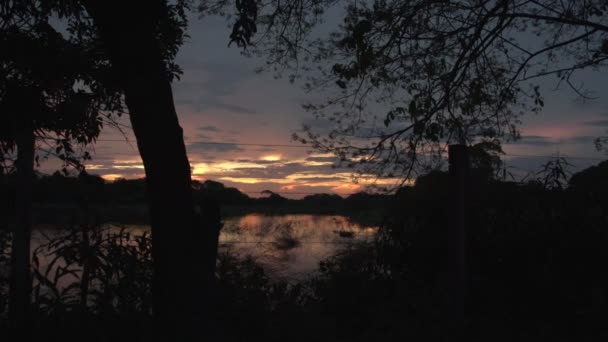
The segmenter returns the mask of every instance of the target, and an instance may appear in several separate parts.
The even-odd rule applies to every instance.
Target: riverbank
[[[100,205],[80,206],[73,204],[36,204],[33,210],[33,220],[36,224],[55,225],[59,226],[77,224],[84,222],[101,223],[149,224],[148,207],[144,204]],[[345,216],[355,223],[368,226],[376,226],[382,224],[386,212],[380,208],[360,208],[356,210],[344,207],[316,206],[306,206],[289,203],[276,205],[253,204],[249,205],[226,205],[221,207],[221,214],[223,219],[233,218],[250,214],[258,214],[270,216],[275,216],[295,214],[324,215],[338,215]]]

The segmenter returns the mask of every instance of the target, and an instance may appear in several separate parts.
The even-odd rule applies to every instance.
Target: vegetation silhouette
[[[207,335],[228,341],[249,340],[339,341],[396,340],[411,338],[441,341],[449,337],[445,329],[436,328],[442,323],[446,303],[448,275],[447,228],[450,215],[449,178],[446,172],[436,171],[419,178],[414,186],[402,187],[387,203],[383,222],[374,242],[355,245],[322,262],[317,273],[298,283],[275,281],[252,259],[220,253],[214,266],[212,283],[216,297],[204,299],[215,314],[208,318],[213,324]],[[608,337],[603,310],[608,299],[608,279],[602,270],[606,259],[606,188],[593,186],[604,182],[603,163],[573,175],[566,187],[555,187],[547,179],[563,171],[548,170],[521,183],[480,177],[473,181],[470,197],[468,236],[468,255],[467,336],[474,341],[601,340]],[[34,251],[34,293],[32,307],[35,337],[78,341],[84,336],[94,336],[98,340],[163,340],[154,333],[151,311],[153,306],[151,283],[153,271],[150,235],[133,235],[128,228],[109,229],[97,223],[93,208],[87,214],[80,208],[71,225],[57,231]],[[9,230],[0,231],[0,289],[5,299],[10,244]],[[78,179],[82,193],[96,193],[96,182],[89,182],[84,175]],[[0,301],[1,324],[6,324],[6,301]],[[209,256],[191,255],[202,268]],[[201,273],[193,272],[183,276],[191,280]],[[207,243],[208,238],[200,238],[195,244]]]
[[[4,174],[16,169],[18,184],[14,198],[15,204],[13,247],[13,267],[10,298],[11,326],[17,337],[28,333],[29,315],[27,311],[31,289],[29,250],[30,243],[32,182],[35,164],[49,155],[57,156],[62,162],[63,172],[69,166],[82,167],[81,161],[91,158],[86,150],[80,151],[75,147],[84,147],[94,142],[105,122],[113,123],[113,118],[121,107],[120,95],[104,81],[109,69],[99,64],[95,53],[99,50],[88,41],[66,38],[48,23],[52,9],[29,2],[21,4],[12,3],[2,7],[0,18],[2,54],[0,54],[2,79],[0,83],[0,109],[5,115],[0,135],[0,173]]]
[[[82,59],[63,59],[61,54],[53,54],[56,44],[49,44],[17,61],[29,62],[32,56],[48,63],[40,69],[54,83],[64,82],[72,87],[75,83],[70,81],[70,73],[76,69],[76,80],[95,90],[95,84],[87,81],[101,79],[111,86],[111,91],[118,94],[117,99],[126,105],[146,171],[147,194],[154,240],[154,262],[155,314],[158,319],[158,334],[179,338],[195,332],[190,327],[180,326],[191,313],[192,291],[188,282],[176,283],[175,279],[186,272],[190,248],[179,242],[173,230],[180,229],[193,233],[196,219],[191,191],[190,169],[183,140],[183,136],[174,107],[170,82],[181,70],[172,62],[184,38],[186,25],[185,12],[189,5],[188,1],[169,2],[160,0],[131,2],[61,1],[44,2],[32,0],[6,3],[1,9],[3,54],[9,57],[25,39],[11,40],[15,27],[12,23],[34,23],[51,32],[52,38],[61,40],[64,35],[72,42],[78,43],[73,50],[77,57],[88,57],[85,52],[90,52],[96,61],[91,69],[80,70]],[[22,244],[15,244],[15,254],[21,262],[19,269],[26,269],[28,251],[18,245],[26,246],[27,237],[15,236]],[[20,186],[18,210],[30,202],[25,182]],[[14,279],[21,279],[16,289],[26,294],[19,296],[26,301],[28,281],[14,273]],[[49,22],[56,18],[67,25],[64,31],[58,34]],[[77,142],[87,142],[99,132],[86,130],[85,138]],[[20,97],[4,94],[3,100],[19,101]],[[70,121],[67,126],[75,129],[80,127],[78,121]],[[99,65],[110,73],[97,73]],[[10,149],[13,145],[4,141],[1,146]],[[49,113],[49,118],[56,119],[64,117]],[[28,150],[22,147],[18,149],[19,155]],[[67,68],[57,68],[49,62],[58,62],[58,66]],[[58,142],[63,143],[67,140],[60,136]],[[11,63],[4,63],[3,67],[12,67]],[[29,104],[37,101],[20,101]],[[28,307],[21,304],[16,308]],[[2,161],[6,158],[3,150]],[[59,146],[70,152],[67,147]]]
[[[34,221],[40,224],[61,224],[70,223],[72,212],[85,200],[102,222],[141,223],[149,223],[148,211],[146,207],[146,188],[145,179],[119,179],[109,182],[97,175],[81,172],[76,176],[56,172],[51,175],[37,174],[33,180],[33,208],[32,213]],[[333,194],[322,194],[308,195],[300,199],[290,199],[280,196],[278,200],[269,196],[251,197],[235,188],[227,187],[221,183],[209,180],[202,182],[193,182],[193,198],[198,207],[204,209],[207,204],[220,206],[222,218],[250,213],[273,214],[346,214],[359,221],[377,224],[381,217],[382,209],[390,200],[391,195],[361,192],[344,197]],[[0,178],[0,192],[8,196],[16,190],[15,175],[11,174]],[[14,216],[14,212],[8,207],[3,208],[7,218]],[[82,193],[82,187],[89,189],[86,195]]]

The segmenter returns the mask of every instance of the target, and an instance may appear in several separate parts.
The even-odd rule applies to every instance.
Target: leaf
[[[416,116],[417,114],[417,105],[415,100],[411,100],[413,101],[410,101],[408,109],[409,113],[413,116]]]

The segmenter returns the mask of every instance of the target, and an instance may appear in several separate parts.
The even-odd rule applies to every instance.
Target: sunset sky
[[[184,71],[182,78],[173,85],[176,107],[186,138],[187,147],[195,178],[201,180],[212,179],[247,192],[252,196],[265,189],[294,195],[288,197],[301,197],[302,193],[333,192],[346,195],[363,189],[364,184],[352,184],[348,170],[331,169],[332,157],[312,152],[308,148],[299,146],[258,146],[245,144],[298,145],[291,140],[291,134],[300,129],[303,123],[313,123],[312,115],[301,109],[301,103],[319,98],[320,94],[306,94],[298,83],[292,85],[285,79],[275,79],[271,73],[257,74],[253,70],[264,61],[241,56],[237,46],[228,47],[229,28],[223,18],[207,17],[203,19],[192,18],[189,30],[190,37],[179,53],[177,61]],[[604,73],[585,72],[576,81],[595,91],[596,101],[581,102],[570,89],[554,91],[555,81],[551,79],[544,83],[545,109],[540,115],[531,114],[525,117],[522,132],[523,139],[518,144],[505,145],[507,165],[517,172],[536,171],[546,158],[541,157],[525,157],[520,155],[553,155],[558,153],[570,156],[594,157],[598,159],[572,159],[573,171],[598,163],[605,155],[594,149],[593,138],[608,132],[608,75]],[[132,133],[125,129],[130,143],[125,142],[118,131],[107,128],[94,148],[93,160],[88,163],[88,172],[101,175],[109,180],[119,177],[136,178],[143,176],[143,168]],[[235,144],[217,145],[200,144],[206,141],[227,142]],[[123,124],[128,125],[128,118],[124,118]]]

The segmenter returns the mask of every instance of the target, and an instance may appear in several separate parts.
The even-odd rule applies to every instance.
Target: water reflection
[[[275,278],[288,279],[298,279],[317,270],[319,261],[335,254],[342,248],[346,248],[354,243],[371,239],[377,231],[377,227],[365,226],[352,221],[348,217],[342,216],[310,215],[292,215],[268,216],[257,214],[251,214],[241,217],[228,219],[220,236],[220,248],[229,250],[242,256],[251,255]]]
[[[220,235],[220,251],[229,251],[243,257],[251,256],[264,267],[267,272],[275,279],[292,280],[300,279],[306,275],[316,271],[320,261],[335,254],[343,248],[347,248],[357,242],[370,240],[377,231],[377,227],[361,225],[344,216],[310,215],[291,215],[269,216],[258,214],[251,214],[243,216],[226,219]],[[32,251],[45,244],[51,239],[66,232],[56,227],[39,227],[32,232]],[[115,233],[125,228],[132,238],[151,232],[149,226],[143,225],[111,225],[109,231]],[[52,257],[43,253],[38,261],[42,270],[46,268]],[[54,267],[62,267],[63,263],[59,261]]]

